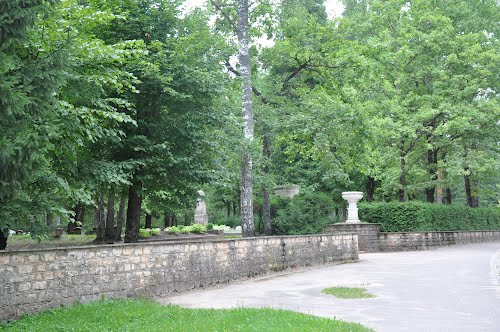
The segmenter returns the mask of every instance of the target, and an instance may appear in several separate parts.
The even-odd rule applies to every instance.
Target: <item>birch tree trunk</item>
[[[239,53],[239,60],[242,83],[242,110],[244,138],[242,158],[240,188],[241,188],[240,205],[241,211],[240,211],[242,231],[242,236],[247,237],[254,236],[255,230],[253,219],[253,183],[251,147],[254,137],[254,125],[252,103],[252,89],[248,27],[248,0],[238,0],[238,20],[237,24]]]
[[[263,154],[264,160],[263,175],[266,179],[265,183],[263,187],[263,193],[262,216],[262,220],[264,227],[264,234],[268,236],[272,235],[271,211],[269,190],[268,186],[267,179],[269,175],[269,161],[271,152],[270,147],[270,140],[268,135],[266,134],[263,139]]]

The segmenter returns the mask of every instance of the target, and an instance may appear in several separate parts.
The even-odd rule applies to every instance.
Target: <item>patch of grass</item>
[[[243,236],[239,235],[224,235],[225,240],[226,239],[231,239],[240,238]]]
[[[341,287],[340,287],[334,287],[330,288],[327,288],[322,290],[323,293],[333,295],[336,297],[346,299],[372,298],[377,297],[374,295],[369,293],[368,294],[366,289],[364,288]]]
[[[13,332],[22,331],[42,332],[51,331],[175,331],[249,331],[289,332],[298,331],[349,331],[356,332],[373,331],[358,324],[323,318],[283,310],[242,308],[226,310],[208,309],[189,309],[176,306],[164,306],[150,300],[109,300],[96,302],[88,304],[80,304],[67,308],[61,308],[50,310],[34,316],[25,316],[14,322],[0,325],[0,331],[9,331]]]

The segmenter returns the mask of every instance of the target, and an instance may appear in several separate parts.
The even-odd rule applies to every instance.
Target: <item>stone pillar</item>
[[[205,194],[201,189],[198,193],[197,205],[196,206],[194,218],[194,222],[199,224],[206,225],[208,224],[208,216],[206,211]]]
[[[360,223],[361,221],[359,220],[358,213],[357,202],[362,199],[364,193],[360,192],[342,192],[342,198],[346,200],[347,200],[348,204],[349,204],[348,209],[348,214],[347,218],[346,223]]]
[[[378,238],[380,226],[379,224],[371,223],[366,223],[360,222],[358,223],[342,223],[327,225],[323,230],[324,233],[329,234],[350,233],[354,233],[358,235],[358,245],[359,251],[364,252],[379,252],[379,242]]]

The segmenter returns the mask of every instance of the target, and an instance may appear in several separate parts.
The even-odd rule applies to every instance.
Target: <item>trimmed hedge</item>
[[[432,231],[449,231],[472,230],[500,230],[500,208],[496,207],[490,208],[472,208],[460,205],[444,205],[416,202],[407,202],[403,203],[393,202],[387,203],[365,203],[359,205],[359,211],[360,219],[365,222],[379,223],[381,231],[386,232]]]

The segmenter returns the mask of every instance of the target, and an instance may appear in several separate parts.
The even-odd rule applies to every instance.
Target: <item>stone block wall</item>
[[[339,223],[329,225],[324,228],[324,233],[332,233],[336,234],[341,233],[354,233],[358,234],[358,239],[359,251],[374,252],[379,251],[379,235],[380,225],[375,223]]]
[[[494,241],[500,241],[500,231],[468,231],[446,232],[409,232],[379,233],[378,238],[379,246],[379,250],[384,252],[397,251],[402,251],[425,250],[444,246],[448,246],[458,244],[464,244]]]
[[[33,313],[47,308],[105,298],[136,296],[156,296],[208,286],[304,266],[358,261],[358,238],[356,234],[329,234],[325,235],[269,237],[226,240],[134,244],[122,244],[65,248],[46,250],[30,250],[14,252],[0,252],[0,321],[15,319],[24,313]]]

